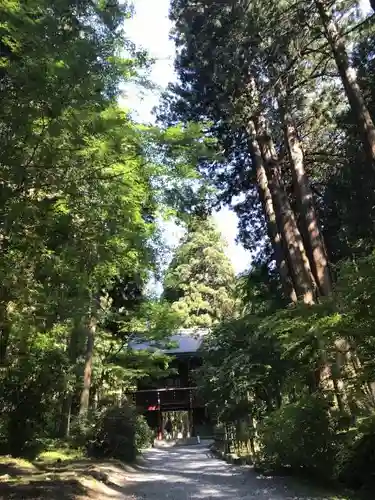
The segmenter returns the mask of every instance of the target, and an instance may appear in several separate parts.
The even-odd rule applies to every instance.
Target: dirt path
[[[156,448],[146,452],[142,464],[135,467],[125,466],[116,461],[102,462],[95,462],[91,460],[80,460],[40,467],[30,464],[26,467],[19,463],[3,461],[0,468],[0,500],[11,500],[163,500],[215,500],[328,500],[348,498],[312,492],[311,488],[297,483],[290,478],[276,478],[264,477],[256,473],[251,467],[230,465],[213,457],[207,447],[198,445],[186,447]]]
[[[189,447],[177,447],[166,449],[154,449],[146,454],[144,465],[135,472],[127,475],[127,482],[123,486],[124,500],[128,499],[127,495],[138,500],[190,500],[194,499],[249,500],[253,499],[264,500],[332,500],[340,497],[310,492],[311,488],[302,485],[296,486],[295,482],[288,479],[263,477],[255,472],[249,466],[238,466],[230,465],[211,456],[208,448],[201,446],[191,446]]]

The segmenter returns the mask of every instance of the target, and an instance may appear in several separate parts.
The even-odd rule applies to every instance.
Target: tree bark
[[[287,110],[287,103],[285,102],[280,106],[283,122],[285,142],[288,154],[292,176],[294,189],[301,215],[301,220],[306,241],[311,257],[310,262],[313,274],[320,292],[324,296],[329,296],[332,292],[332,283],[324,241],[319,226],[312,193],[304,166],[303,152],[296,128],[293,120],[290,114]]]
[[[375,171],[375,126],[357,81],[355,70],[351,67],[343,36],[342,36],[325,0],[315,0],[315,4],[325,31],[326,38],[331,48],[344,88],[347,97],[353,114],[360,130],[366,155],[371,166]]]
[[[273,200],[279,222],[280,231],[282,235],[287,250],[289,263],[297,296],[306,303],[310,304],[314,302],[315,288],[314,280],[302,238],[292,209],[286,193],[282,179],[280,167],[276,151],[271,137],[268,131],[264,117],[260,116],[255,123],[260,150],[265,164],[269,172],[270,186]]]
[[[61,412],[61,417],[59,431],[60,436],[63,437],[68,438],[70,434],[71,413],[73,397],[73,391],[68,382],[66,388],[63,398]],[[83,332],[80,323],[76,322],[72,327],[67,344],[67,351],[70,367],[74,371],[76,368],[77,360],[80,349],[80,337]]]
[[[7,315],[7,304],[0,304],[0,365],[5,364],[7,359],[7,354],[10,337],[11,330],[11,326],[8,320]]]
[[[62,405],[62,411],[59,431],[59,435],[63,438],[69,438],[70,436],[71,416],[73,396],[71,391],[67,391],[63,398]]]
[[[253,120],[250,120],[248,124],[249,146],[250,152],[256,171],[256,175],[258,190],[265,215],[267,225],[268,235],[271,241],[272,247],[274,252],[274,256],[279,273],[282,286],[285,297],[291,302],[296,303],[297,297],[290,275],[289,267],[286,258],[282,244],[281,237],[277,224],[277,221],[267,177],[260,149],[256,137],[256,128]]]
[[[90,317],[88,326],[87,327],[87,339],[86,350],[85,363],[83,377],[83,387],[80,400],[80,406],[79,415],[84,418],[88,413],[90,397],[91,382],[92,378],[92,369],[94,350],[94,344],[96,328],[96,320],[94,317]]]
[[[0,289],[0,365],[4,364],[6,363],[10,337],[11,333],[11,323],[9,317],[9,312],[12,296],[9,288],[5,286],[1,286]]]

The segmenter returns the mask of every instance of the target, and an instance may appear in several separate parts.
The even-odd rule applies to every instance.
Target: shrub
[[[136,409],[128,405],[124,405],[120,407],[114,406],[103,411],[98,417],[96,422],[92,428],[88,446],[88,451],[95,456],[100,457],[110,457],[115,458],[129,462],[134,461],[140,449],[151,442],[152,433],[143,417],[137,414]]]
[[[75,447],[87,447],[95,437],[97,431],[97,427],[104,413],[104,410],[100,411],[96,410],[94,411],[90,411],[88,415],[83,417],[78,415],[72,418],[70,428],[70,435],[69,440],[71,444]]]
[[[137,450],[139,451],[149,446],[152,442],[154,438],[154,434],[143,415],[137,415],[136,419],[135,440],[135,445]]]
[[[0,372],[0,405],[2,412],[0,420],[0,438],[2,450],[15,456],[21,456],[34,457],[43,447],[43,441],[48,434],[52,434],[53,425],[51,423],[56,421],[59,404],[58,396],[64,389],[65,385],[66,357],[59,350],[54,349],[40,349],[26,355]]]
[[[358,489],[365,488],[373,491],[375,487],[375,419],[371,419],[347,435],[345,445],[339,457],[339,461],[337,473],[337,478],[347,486],[351,488]]]
[[[274,469],[290,466],[294,470],[307,469],[318,473],[320,477],[331,477],[334,463],[335,445],[335,432],[329,414],[329,405],[324,399],[318,396],[306,396],[297,403],[287,405],[273,412],[270,416],[266,417],[259,429],[260,445],[260,459],[265,466]]]

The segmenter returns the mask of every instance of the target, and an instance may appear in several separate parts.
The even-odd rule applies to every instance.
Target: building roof
[[[164,341],[152,342],[154,341],[145,342],[141,339],[135,339],[129,343],[129,348],[136,350],[147,350],[160,351],[169,354],[177,354],[194,353],[198,351],[202,345],[204,337],[209,333],[209,329],[181,329]],[[168,348],[167,343],[173,343],[173,347]]]

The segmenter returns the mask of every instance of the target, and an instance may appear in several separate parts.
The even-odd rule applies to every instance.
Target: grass
[[[71,448],[67,446],[48,449],[39,453],[35,459],[31,461],[23,458],[16,458],[9,456],[0,456],[0,498],[6,498],[10,500],[32,499],[44,500],[51,499],[72,500],[86,493],[86,488],[81,484],[79,475],[74,469],[74,461],[82,459],[84,456],[82,450]]]
[[[0,471],[2,465],[6,464],[10,461],[14,462],[17,467],[21,469],[28,469],[32,470],[35,469],[34,465],[29,461],[23,458],[14,458],[7,455],[5,456],[0,456]]]
[[[57,448],[43,451],[36,456],[35,462],[45,464],[49,464],[60,461],[62,462],[76,460],[84,458],[84,454],[82,449],[78,449],[66,447],[60,447],[62,448]]]
[[[116,483],[116,478],[123,480],[124,468],[123,464],[117,460],[96,461],[85,456],[82,450],[70,447],[63,443],[56,442],[54,447],[52,441],[47,448],[31,460],[0,455],[0,499],[17,500],[88,500],[92,499],[111,500],[122,495],[122,486]]]

